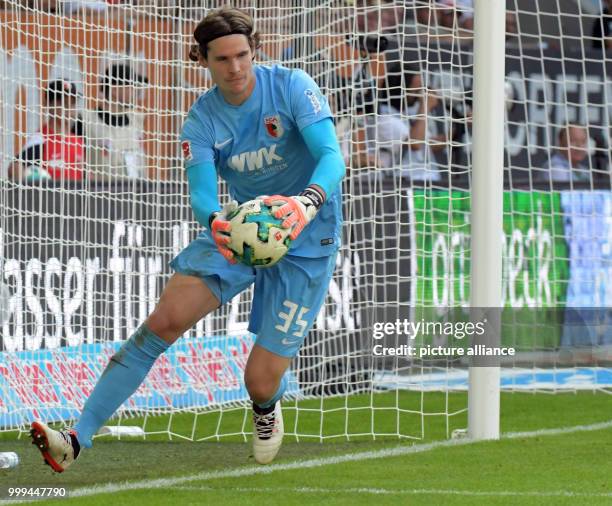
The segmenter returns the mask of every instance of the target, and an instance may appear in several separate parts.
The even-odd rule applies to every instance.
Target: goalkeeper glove
[[[325,200],[325,196],[323,191],[314,186],[309,186],[297,196],[288,197],[279,195],[268,196],[262,197],[265,204],[272,207],[279,206],[272,214],[278,219],[285,220],[280,224],[284,228],[291,228],[290,239],[295,240],[307,224],[312,221],[323,204]]]
[[[209,218],[209,224],[213,239],[219,251],[228,262],[235,264],[234,254],[227,246],[231,240],[230,236],[231,232],[231,224],[227,219],[228,214],[237,208],[238,206],[236,201],[233,201],[228,204],[226,204],[221,212],[213,212]]]

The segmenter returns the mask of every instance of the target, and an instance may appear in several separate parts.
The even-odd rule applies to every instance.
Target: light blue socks
[[[287,378],[284,374],[281,380],[279,387],[273,397],[269,400],[262,404],[255,405],[262,410],[267,410],[275,405],[278,400],[280,400],[287,386]]]
[[[79,443],[83,447],[90,448],[92,444],[91,438],[122,404],[127,399],[134,393],[143,381],[159,355],[166,351],[170,345],[142,324],[113,356],[84,405],[80,418],[74,429],[77,433]]]

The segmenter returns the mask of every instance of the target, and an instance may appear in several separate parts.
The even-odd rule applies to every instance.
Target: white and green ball
[[[262,199],[255,199],[244,203],[228,214],[227,218],[231,225],[231,240],[228,247],[234,254],[236,260],[246,265],[256,267],[269,267],[281,260],[288,252],[291,242],[289,236],[290,230],[281,227],[282,220],[275,218],[272,213],[274,209],[264,204]]]

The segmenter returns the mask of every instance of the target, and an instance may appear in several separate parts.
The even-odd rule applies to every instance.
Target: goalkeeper
[[[182,130],[181,143],[194,215],[205,230],[172,261],[173,274],[151,315],[111,359],[87,401],[75,428],[56,432],[40,422],[32,423],[32,439],[54,470],[61,472],[75,460],[83,447],[91,448],[93,435],[139,386],[159,355],[203,317],[254,283],[254,295],[248,328],[257,336],[245,369],[245,385],[252,401],[254,459],[261,464],[272,462],[280,447],[284,431],[280,401],[286,386],[285,372],[296,355],[322,304],[335,266],[341,231],[341,202],[340,183],[345,171],[327,101],[313,80],[304,71],[275,66],[254,65],[259,39],[250,17],[239,9],[225,8],[210,12],[196,27],[190,58],[208,70],[215,86],[197,99],[190,110]],[[266,204],[278,206],[275,211],[293,240],[288,254],[275,266],[257,269],[236,263],[226,245],[231,226],[220,207],[217,191],[218,176],[227,181],[231,197],[240,203],[265,195]]]

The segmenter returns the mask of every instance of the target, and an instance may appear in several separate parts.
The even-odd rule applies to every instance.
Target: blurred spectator
[[[506,43],[511,44],[518,45],[519,41],[518,32],[518,17],[516,11],[512,10],[507,10],[506,13],[505,29],[506,31]]]
[[[40,10],[44,12],[51,13],[58,13],[59,9],[58,0],[27,0],[24,4],[28,7],[35,10]]]
[[[112,7],[122,4],[124,0],[60,0],[62,5],[63,13],[67,15],[71,14],[75,14],[79,12],[100,13],[105,13]]]
[[[593,48],[609,50],[612,46],[612,0],[602,0],[603,6],[603,10],[601,16],[594,21],[592,31],[593,43],[592,41]]]
[[[36,11],[41,11],[51,13],[69,15],[82,11],[87,12],[102,13],[106,12],[109,7],[120,4],[124,0],[25,0],[24,4],[28,7]]]
[[[436,0],[440,7],[437,7],[438,13],[438,21],[440,25],[449,28],[457,27],[464,30],[473,31],[474,27],[474,0]],[[516,11],[507,9],[506,14],[506,31],[507,37],[518,33],[517,18]]]
[[[394,0],[358,0],[355,4],[357,8],[356,24],[358,33],[379,33],[398,26],[401,20],[398,20],[399,8],[395,4]]]
[[[460,27],[467,30],[473,30],[474,24],[474,11],[473,0],[455,0],[456,8],[458,12],[459,20]]]
[[[438,25],[444,29],[447,29],[455,38],[472,40],[473,34],[473,8],[471,0],[437,0],[435,8]]]
[[[404,33],[407,35],[416,35],[420,37],[429,36],[447,36],[451,35],[448,29],[441,26],[438,22],[438,12],[436,8],[431,5],[429,0],[416,0],[413,4],[408,6],[409,11],[404,27]]]
[[[39,132],[27,140],[25,148],[8,168],[8,175],[11,180],[23,180],[31,182],[44,180],[67,181],[79,181],[83,179],[84,165],[84,144],[77,117],[77,90],[75,84],[62,80],[57,80],[50,83],[46,91],[46,98],[47,119]]]
[[[436,12],[438,23],[442,26],[451,29],[455,29],[459,27],[461,22],[460,19],[463,13],[457,7],[456,0],[437,0],[437,4],[434,8]]]
[[[371,147],[375,152],[378,168],[400,170],[402,176],[415,180],[439,181],[442,177],[436,162],[435,152],[446,149],[446,136],[435,134],[430,121],[432,113],[442,103],[436,92],[425,87],[419,71],[408,66],[404,62],[390,66],[383,95],[380,100],[379,113],[371,124],[368,138],[372,140]]]
[[[420,35],[430,34],[435,30],[441,41],[444,33],[452,39],[452,31],[442,27],[438,32],[437,11],[429,2],[420,1],[412,6],[394,1],[363,0],[354,4],[361,7],[356,19],[357,30],[362,34],[368,34],[374,43],[374,48],[362,51],[362,57],[367,61],[383,65],[382,71],[367,72],[368,77],[361,76],[346,88],[354,91],[351,96],[357,113],[352,128],[351,143],[343,143],[346,158],[352,152],[351,166],[385,169],[387,173],[397,171],[411,179],[437,181],[441,179],[441,174],[437,168],[434,152],[446,150],[448,144],[445,136],[435,133],[435,123],[429,120],[434,109],[440,109],[441,100],[437,93],[425,89],[419,70],[409,66],[408,61],[418,62],[418,52],[408,55],[393,38],[394,33],[399,35],[398,42],[403,42],[402,34],[407,20],[406,13],[411,14],[410,7],[418,20],[418,28]],[[382,49],[380,42],[384,38],[389,38],[388,50],[381,54],[376,51]],[[362,68],[368,68],[367,62]]]
[[[474,9],[473,0],[434,0],[435,4],[433,6],[417,8],[419,22],[424,25],[438,25],[438,35],[447,35],[451,33],[460,38],[466,38],[470,39],[473,35],[474,23]],[[506,35],[507,41],[512,41],[518,32],[517,17],[516,12],[511,10],[506,10]]]
[[[120,177],[140,178],[145,176],[146,160],[143,144],[144,120],[142,112],[137,109],[143,97],[143,86],[149,82],[144,76],[138,75],[128,64],[113,64],[107,70],[100,82],[100,89],[102,96],[95,109],[86,112],[85,123],[87,142],[87,162],[93,178],[101,180]]]
[[[353,58],[353,51],[359,50],[358,65],[353,65],[350,70],[343,75],[335,78],[336,93],[330,96],[330,102],[341,118],[336,125],[345,157],[347,163],[354,167],[372,167],[376,162],[368,151],[366,132],[367,118],[376,111],[377,77],[380,73],[384,73],[385,59],[384,55],[389,47],[398,47],[394,37],[389,37],[397,34],[399,21],[397,15],[399,11],[397,0],[357,0],[350,2],[346,0],[346,14],[350,19],[350,27],[339,25],[335,30],[341,34],[344,30],[347,51],[345,59]],[[352,119],[344,115],[349,112],[352,114]]]
[[[437,40],[439,42],[452,42],[457,39],[471,39],[473,35],[471,24],[463,26],[462,22],[464,14],[469,14],[469,8],[457,5],[457,0],[416,0],[407,7],[408,12],[404,24],[404,34],[409,35],[415,35],[422,39],[428,38]]]
[[[589,137],[587,128],[581,125],[567,124],[559,131],[558,138],[558,146],[556,151],[550,159],[545,168],[549,172],[543,174],[543,178],[548,181],[557,182],[590,182],[589,157]]]

